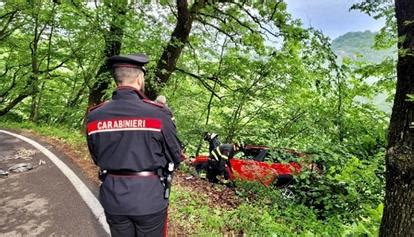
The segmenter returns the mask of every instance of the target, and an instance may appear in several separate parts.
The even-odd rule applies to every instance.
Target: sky
[[[369,30],[372,31],[378,31],[384,24],[384,20],[376,20],[367,15],[356,10],[349,11],[349,9],[354,3],[361,2],[361,0],[284,0],[287,4],[287,11],[295,18],[301,18],[304,27],[313,27],[322,30],[323,33],[333,39],[334,39],[348,32]]]

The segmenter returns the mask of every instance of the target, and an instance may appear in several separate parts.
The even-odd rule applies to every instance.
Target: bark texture
[[[176,69],[176,65],[182,51],[186,44],[187,44],[194,20],[199,11],[206,5],[206,0],[201,0],[195,1],[189,8],[187,0],[176,0],[177,10],[177,20],[176,25],[171,35],[171,37],[160,58],[157,63],[155,73],[156,79],[155,77],[156,84],[163,86],[169,79],[171,75]],[[157,91],[155,87],[151,85],[146,92],[146,95],[150,98],[154,99],[157,95]]]
[[[413,180],[414,176],[414,118],[414,102],[407,99],[409,95],[414,95],[414,1],[410,0],[395,0],[395,6],[398,28],[398,34],[401,39],[398,46],[400,50],[397,67],[397,84],[390,124],[388,138],[388,144],[386,158],[386,190],[384,206],[384,212],[380,229],[380,236],[414,236],[414,184]]]
[[[115,55],[119,55],[121,51],[123,35],[124,35],[125,20],[125,16],[127,12],[128,8],[128,1],[123,0],[121,1],[112,3],[113,5],[107,2],[104,3],[113,9],[112,19],[110,23],[109,30],[105,32],[104,39],[105,37],[105,46],[104,51],[105,59]],[[103,63],[99,69],[96,76],[97,79],[90,89],[88,100],[89,106],[93,106],[102,103],[106,90],[110,88],[111,82],[111,78],[102,76],[108,69],[106,63]]]

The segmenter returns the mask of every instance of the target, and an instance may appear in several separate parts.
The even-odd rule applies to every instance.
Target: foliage
[[[322,175],[304,171],[290,189],[295,198],[286,198],[286,190],[268,189],[256,184],[244,183],[238,184],[237,193],[244,203],[232,210],[207,207],[208,195],[179,188],[172,194],[172,205],[175,220],[189,220],[180,224],[182,228],[200,233],[218,234],[223,232],[244,233],[255,235],[301,235],[305,236],[356,235],[375,235],[381,210],[385,135],[390,112],[376,103],[378,96],[390,97],[395,87],[395,55],[393,51],[396,41],[392,8],[382,4],[356,4],[353,8],[387,19],[387,25],[377,34],[367,32],[347,34],[331,42],[323,33],[311,28],[306,29],[288,13],[285,1],[248,2],[209,2],[191,13],[191,32],[182,42],[171,36],[177,24],[178,7],[167,1],[128,3],[126,12],[116,13],[117,5],[127,1],[82,2],[48,1],[33,5],[11,1],[3,4],[0,10],[0,126],[8,128],[25,128],[80,144],[85,141],[82,134],[83,122],[91,91],[111,77],[103,65],[108,42],[121,41],[121,53],[142,52],[150,55],[151,61],[148,66],[147,86],[168,97],[168,105],[174,113],[180,137],[187,146],[188,156],[194,155],[202,143],[202,133],[207,131],[218,133],[224,141],[240,140],[247,144],[264,145],[281,149],[290,148],[312,154],[311,159],[325,167]],[[160,60],[167,47],[182,48],[170,78],[164,83],[158,83]],[[122,39],[114,39],[110,37],[116,27],[123,29]],[[272,155],[284,161],[295,158],[283,152]],[[106,100],[111,97],[111,89],[104,92]],[[362,57],[352,57],[355,51],[362,52]],[[384,58],[378,49],[387,49]],[[192,8],[199,1],[189,1]]]
[[[362,159],[341,151],[326,151],[319,156],[323,156],[324,165],[325,169],[322,175],[315,174],[314,172],[303,172],[297,178],[297,184],[293,190],[295,197],[299,199],[301,203],[303,203],[316,209],[320,218],[327,218],[330,216],[335,216],[345,222],[347,222],[356,216],[361,216],[365,212],[364,208],[373,208],[380,204],[383,196],[384,182],[383,174],[384,172],[384,151],[379,152],[373,156]]]

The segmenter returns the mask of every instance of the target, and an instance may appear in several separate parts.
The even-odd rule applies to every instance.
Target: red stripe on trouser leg
[[[167,237],[168,233],[168,210],[167,208],[167,212],[165,220],[164,231],[164,237]]]

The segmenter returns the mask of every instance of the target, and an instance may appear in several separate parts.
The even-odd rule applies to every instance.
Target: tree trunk
[[[40,90],[36,95],[32,96],[32,104],[30,118],[29,116],[30,121],[35,122],[37,122],[39,113],[39,109],[41,106],[41,102],[44,89],[45,83],[45,81],[42,81],[42,84]]]
[[[38,53],[38,49],[39,41],[43,31],[46,26],[46,22],[43,29],[39,30],[39,12],[36,12],[38,13],[34,16],[35,20],[34,34],[34,38],[30,46],[31,52],[31,63],[32,75],[29,80],[28,85],[29,90],[31,89],[32,93],[31,94],[32,96],[31,111],[29,119],[30,121],[34,121],[36,106],[36,99],[38,91],[39,72]]]
[[[40,94],[34,94],[32,97],[31,106],[31,110],[29,118],[30,121],[35,122],[36,122],[37,118],[37,110],[38,112],[37,108],[38,108],[37,104],[38,100],[38,95]]]
[[[127,12],[128,6],[128,1],[122,0],[124,1],[115,2],[115,1],[111,4],[107,2],[103,2],[113,9],[113,14],[111,22],[109,31],[105,33],[105,45],[104,54],[106,58],[112,57],[112,56],[120,54],[121,50],[124,31],[123,27],[125,26],[125,16]],[[96,105],[102,103],[104,94],[111,84],[111,78],[103,77],[102,74],[108,71],[106,63],[103,63],[98,71],[96,77],[96,81],[90,89],[88,101],[88,105],[91,106]]]
[[[13,100],[4,108],[0,110],[0,116],[2,116],[6,114],[12,109],[19,103],[24,99],[30,95],[27,94],[21,94]]]
[[[411,0],[395,0],[395,7],[398,29],[398,35],[400,39],[398,47],[400,51],[398,56],[397,73],[397,84],[390,124],[388,138],[388,144],[386,158],[386,189],[384,207],[384,212],[380,229],[380,236],[414,236],[414,133],[414,102],[408,100],[408,95],[414,95],[414,2]]]
[[[171,75],[176,69],[176,65],[179,58],[184,47],[187,42],[192,28],[192,24],[194,20],[197,13],[205,6],[206,2],[205,0],[199,0],[194,2],[190,9],[189,9],[187,0],[176,0],[177,10],[177,22],[175,27],[172,33],[170,40],[164,50],[157,64],[155,72],[155,80],[158,85],[162,87],[169,79]],[[149,98],[154,99],[157,95],[157,86],[151,85],[147,87],[146,94]]]

